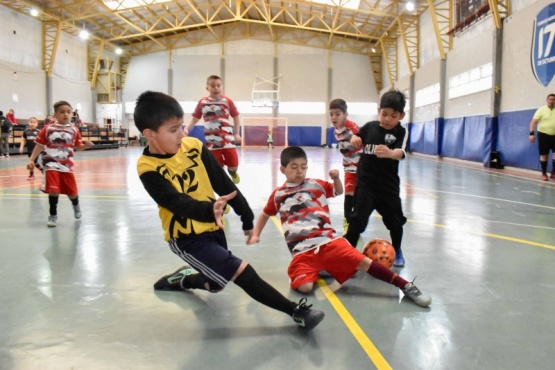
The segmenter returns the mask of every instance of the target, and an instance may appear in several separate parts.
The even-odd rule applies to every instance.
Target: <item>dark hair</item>
[[[4,115],[3,111],[0,110],[0,116],[3,116]]]
[[[281,152],[280,159],[280,165],[286,167],[292,160],[296,159],[301,158],[306,160],[307,158],[306,152],[300,147],[296,146],[291,146],[286,148]]]
[[[167,121],[174,118],[181,119],[184,115],[183,109],[176,99],[161,92],[145,91],[137,98],[134,113],[134,119],[136,127],[142,132],[146,129],[150,129],[155,131]]]
[[[342,99],[333,99],[329,104],[329,110],[334,109],[338,109],[342,111],[343,113],[347,113],[347,103]]]
[[[217,75],[210,75],[207,79],[207,84],[208,82],[208,81],[213,80],[222,80],[221,77],[220,77]]]
[[[548,99],[553,96],[554,98],[555,96],[555,94],[552,93],[548,95],[547,98]]]
[[[70,104],[66,101],[58,101],[53,105],[54,109],[54,112],[57,112],[58,108],[65,105],[66,106],[70,106],[68,107],[72,108]]]
[[[406,98],[404,94],[398,90],[390,90],[382,95],[379,106],[380,109],[390,108],[399,113],[404,113],[404,109],[406,104]]]

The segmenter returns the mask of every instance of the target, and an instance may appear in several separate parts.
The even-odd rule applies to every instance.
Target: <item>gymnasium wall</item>
[[[442,89],[445,98],[444,115],[439,114],[437,105],[433,104],[416,109],[409,125],[410,134],[409,146],[412,151],[427,154],[481,162],[488,166],[491,151],[499,151],[503,164],[520,168],[539,169],[537,145],[529,143],[528,138],[529,123],[535,110],[545,104],[546,96],[555,92],[553,80],[546,87],[536,80],[531,65],[534,20],[538,12],[552,2],[549,1],[519,1],[512,4],[514,9],[519,9],[504,21],[501,36],[500,48],[496,48],[497,33],[490,17],[486,17],[473,27],[454,38],[454,48],[446,54],[446,68],[445,85]],[[493,89],[453,99],[448,98],[449,78],[489,62],[495,63],[496,56],[501,57],[501,80],[497,92]],[[415,72],[415,91],[433,80],[437,73],[438,58]],[[500,94],[500,112],[498,117],[493,117],[493,101],[496,94]]]

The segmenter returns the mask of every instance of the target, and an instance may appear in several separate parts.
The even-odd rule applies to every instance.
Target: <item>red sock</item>
[[[388,268],[373,260],[367,272],[371,276],[388,283],[392,284],[401,289],[403,289],[409,282],[399,276],[394,272]]]

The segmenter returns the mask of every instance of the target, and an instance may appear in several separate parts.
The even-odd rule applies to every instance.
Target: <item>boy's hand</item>
[[[339,178],[339,171],[337,169],[333,169],[329,171],[329,175],[332,180],[335,180]]]
[[[251,231],[251,235],[248,236],[247,241],[247,245],[251,245],[259,242],[259,236],[257,235],[252,234],[252,229]]]
[[[355,135],[354,134],[351,138],[350,142],[353,146],[357,147],[361,145],[362,144],[362,140],[359,136]]]
[[[215,221],[218,226],[219,227],[223,229],[224,227],[222,220],[224,212],[225,207],[228,201],[232,199],[236,196],[237,192],[238,191],[235,191],[231,193],[230,194],[219,197],[214,204],[214,211]]]
[[[34,162],[32,161],[28,161],[27,166],[26,164],[26,168],[30,171],[34,169]]]
[[[90,141],[83,141],[83,145],[87,148],[89,148],[95,145],[94,144],[94,143]]]
[[[241,136],[239,134],[235,134],[235,140],[236,144],[240,144],[241,142]]]
[[[388,146],[381,144],[383,145],[379,145],[374,149],[374,153],[375,153],[377,157],[382,158],[390,158],[390,157],[392,150],[390,150]]]

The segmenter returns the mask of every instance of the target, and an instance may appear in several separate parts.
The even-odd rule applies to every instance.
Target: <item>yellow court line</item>
[[[413,220],[408,219],[407,221],[411,223],[421,224],[455,231],[477,235],[485,236],[497,239],[505,240],[518,243],[534,246],[540,247],[548,249],[555,250],[555,246],[547,244],[535,242],[527,240],[510,237],[505,236],[497,234],[490,233],[484,232],[478,232],[470,230],[463,230],[454,227],[441,224],[437,224],[419,221]]]
[[[318,279],[317,283],[320,288],[334,309],[363,349],[370,359],[379,370],[392,369],[391,367],[373,343],[364,332],[352,316],[339,299],[322,279]],[[279,231],[283,236],[283,230],[280,221],[273,215],[271,219]]]
[[[365,333],[339,299],[328,286],[323,279],[318,279],[317,283],[320,288],[328,300],[333,306],[340,317],[349,329],[355,338],[372,361],[378,370],[392,369],[388,363]]]

